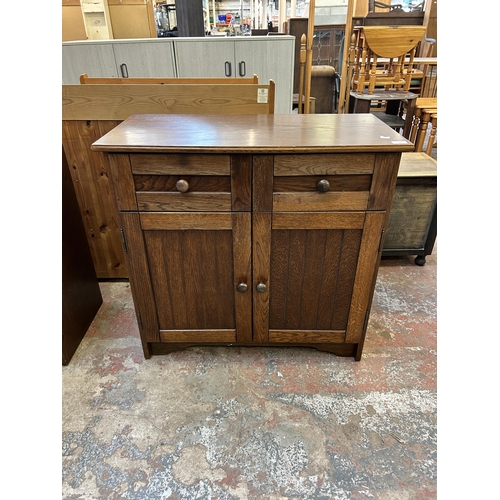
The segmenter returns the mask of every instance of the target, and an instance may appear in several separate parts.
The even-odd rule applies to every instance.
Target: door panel
[[[229,77],[234,78],[237,73],[234,62],[234,40],[211,40],[206,38],[202,40],[175,40],[175,45],[178,77]]]
[[[116,61],[118,75],[123,78],[130,77],[132,78],[137,77],[176,77],[175,71],[173,51],[173,42],[163,41],[160,43],[156,42],[132,43],[112,43]],[[127,66],[122,68],[123,63]]]
[[[262,309],[261,314],[267,313],[266,319],[260,322],[267,325],[267,332],[261,326],[261,336],[272,342],[319,343],[344,342],[348,326],[350,310],[350,299],[356,284],[357,268],[362,259],[360,254],[362,246],[365,221],[365,214],[361,212],[346,212],[326,214],[306,212],[302,213],[278,213],[273,215],[270,242],[260,240],[263,249],[268,243],[268,265],[261,264],[262,273],[269,268],[268,291],[268,305],[267,310]],[[254,221],[254,234],[265,234],[256,227]],[[255,214],[261,217],[268,214]]]
[[[150,215],[146,225],[143,220],[144,239],[152,287],[156,303],[161,340],[169,342],[235,342],[238,338],[251,340],[251,324],[247,319],[251,312],[251,291],[242,294],[236,290],[241,282],[251,283],[250,254],[251,214],[221,214],[198,214],[155,213]],[[203,216],[204,223],[193,225],[189,221],[197,216]],[[181,226],[185,218],[186,224]]]
[[[279,330],[346,330],[350,300],[354,283],[355,273],[361,239],[361,230],[345,230],[341,229],[319,230],[295,229],[293,230],[274,230],[272,236],[271,259],[271,275],[272,291],[270,295],[270,329]]]

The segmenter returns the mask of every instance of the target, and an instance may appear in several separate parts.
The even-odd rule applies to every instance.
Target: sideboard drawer
[[[375,154],[368,153],[364,154],[340,154],[290,154],[276,155],[274,158],[274,176],[293,176],[316,175],[350,175],[373,174],[375,162]]]
[[[223,175],[230,175],[230,156],[221,154],[177,154],[173,153],[169,154],[138,154],[130,154],[130,158],[133,174],[166,175]]]
[[[230,157],[226,155],[157,154],[134,154],[130,156],[134,183],[139,211],[231,211],[231,190]]]
[[[274,160],[273,195],[273,211],[337,211],[366,210],[367,208],[375,161],[375,154],[324,154],[302,155],[276,155]]]

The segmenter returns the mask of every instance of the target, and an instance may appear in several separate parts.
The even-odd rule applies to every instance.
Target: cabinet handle
[[[181,179],[176,182],[176,188],[179,192],[184,193],[188,191],[189,189],[189,183],[185,180]]]
[[[123,62],[120,66],[120,68],[122,75],[123,78],[127,78],[129,77],[127,65],[124,63]]]
[[[239,283],[237,286],[237,291],[241,293],[246,293],[248,290],[248,285],[245,283]]]
[[[321,192],[327,192],[330,188],[330,184],[328,180],[324,179],[325,180],[320,180],[317,184],[317,189]]]
[[[246,65],[245,61],[241,61],[240,63],[239,61],[239,75],[240,77],[244,77],[246,74]]]
[[[225,75],[226,77],[230,77],[232,72],[231,69],[231,63],[228,61],[226,61],[225,64]]]
[[[265,293],[267,290],[267,285],[266,287],[265,283],[262,282],[257,284],[256,289],[258,293]]]

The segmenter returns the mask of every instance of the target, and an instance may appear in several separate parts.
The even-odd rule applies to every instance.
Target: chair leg
[[[423,146],[427,131],[428,125],[430,118],[430,114],[431,114],[429,110],[423,109],[422,116],[418,130],[415,145],[415,152],[423,152]]]
[[[433,145],[434,147],[437,128],[437,114],[432,114],[430,123],[432,128],[430,134],[426,150],[426,154],[430,156],[431,156]]]

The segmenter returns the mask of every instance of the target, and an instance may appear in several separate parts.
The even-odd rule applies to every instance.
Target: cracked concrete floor
[[[423,267],[415,266],[412,257],[382,259],[362,358],[360,362],[307,348],[262,348],[200,347],[144,360],[128,282],[101,282],[103,305],[69,365],[62,368],[62,496],[63,500],[118,499],[194,499],[340,499],[416,500],[437,498],[437,401],[436,276],[437,248]]]

